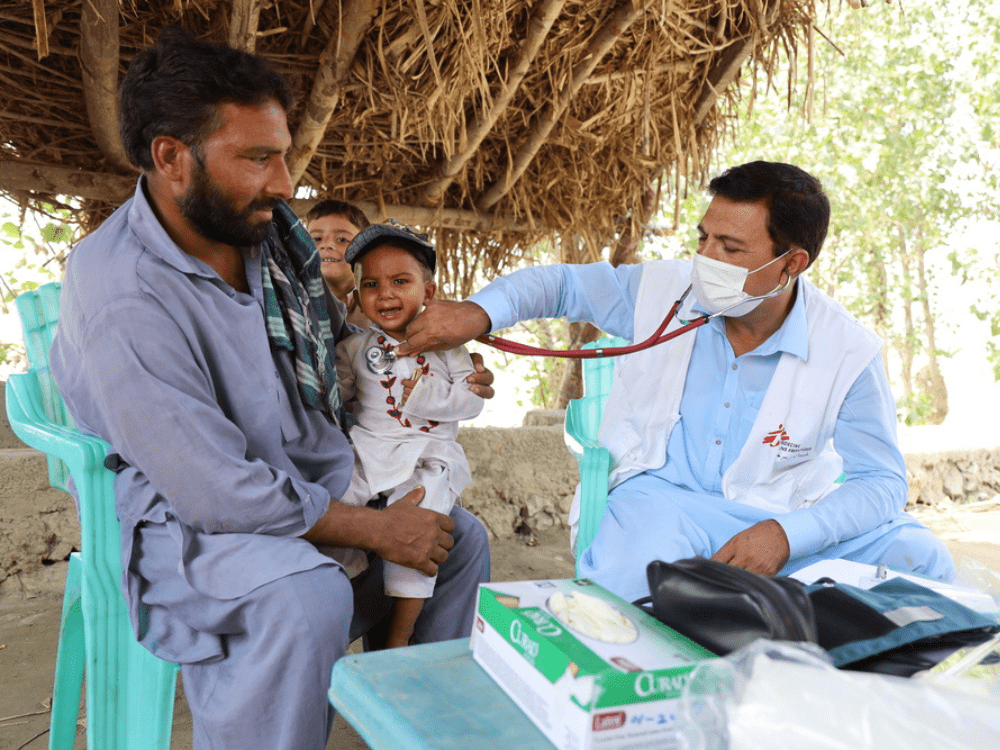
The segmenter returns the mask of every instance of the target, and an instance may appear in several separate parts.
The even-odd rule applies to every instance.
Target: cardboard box
[[[560,750],[665,750],[674,746],[678,704],[682,689],[696,663],[714,655],[588,579],[565,579],[482,584],[480,588],[472,637],[473,657]]]

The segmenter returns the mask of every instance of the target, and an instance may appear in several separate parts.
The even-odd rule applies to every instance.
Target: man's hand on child
[[[480,353],[475,352],[470,354],[475,370],[475,372],[466,378],[466,382],[470,384],[470,391],[484,399],[490,399],[494,397],[495,391],[491,386],[495,377],[492,372],[484,366],[483,358]]]
[[[448,552],[454,545],[454,540],[450,533],[454,528],[454,521],[448,516],[417,506],[424,496],[424,488],[417,488],[398,500],[381,512],[386,522],[384,533],[380,535],[379,546],[374,551],[385,560],[418,570],[429,576],[437,575],[438,567],[448,558]]]

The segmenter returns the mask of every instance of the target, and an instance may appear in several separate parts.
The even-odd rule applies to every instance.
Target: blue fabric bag
[[[818,642],[832,657],[837,667],[857,671],[869,671],[908,677],[919,671],[931,668],[958,649],[983,642],[1000,629],[996,621],[928,588],[902,578],[893,578],[867,590],[826,580],[806,587],[816,618]]]

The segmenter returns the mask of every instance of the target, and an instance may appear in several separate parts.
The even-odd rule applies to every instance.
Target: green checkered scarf
[[[334,358],[336,342],[333,337],[324,281],[320,269],[320,257],[314,242],[297,216],[285,202],[279,201],[273,211],[273,230],[263,245],[262,270],[267,332],[274,347],[294,352],[296,376],[303,401],[308,405],[322,410],[338,423],[342,425],[342,404]]]

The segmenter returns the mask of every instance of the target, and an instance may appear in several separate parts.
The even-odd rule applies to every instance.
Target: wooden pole
[[[734,82],[743,64],[750,55],[759,40],[773,21],[781,4],[781,0],[771,0],[766,12],[758,15],[758,28],[735,40],[727,46],[710,72],[697,102],[693,122],[694,127],[699,125],[728,86]]]
[[[232,0],[232,12],[230,20],[228,43],[230,47],[253,53],[255,49],[259,20],[260,11],[266,0]]]
[[[331,36],[320,57],[319,65],[304,113],[295,133],[289,156],[289,171],[294,185],[299,183],[324,136],[352,62],[378,8],[378,0],[348,0],[339,24],[339,33]]]
[[[67,196],[121,203],[128,199],[134,191],[137,177],[132,176],[90,172],[46,165],[7,161],[0,161],[0,172],[3,190],[13,192],[25,192],[40,196]],[[372,222],[381,222],[390,217],[407,224],[428,228],[446,228],[464,231],[487,232],[499,231],[522,232],[545,232],[545,227],[507,218],[460,209],[433,208],[390,204],[380,205],[372,201],[353,201]],[[303,216],[315,201],[295,199],[289,202],[297,213]]]
[[[300,46],[303,47],[305,46],[309,36],[316,23],[316,19],[322,10],[325,0],[312,0],[310,3],[310,11],[307,15],[303,24],[303,28],[300,40]]]
[[[105,173],[89,172],[61,167],[46,165],[17,162],[0,162],[0,172],[4,189],[12,191],[27,191],[43,196],[53,196],[60,195],[117,202],[123,202],[133,193],[137,177]]]
[[[33,12],[36,36],[36,48],[38,60],[41,60],[49,54],[48,26],[44,6],[44,0],[33,0]]]
[[[131,166],[121,142],[118,121],[119,10],[118,0],[83,0],[79,57],[80,61],[85,102],[90,126],[102,154],[117,168],[130,170]]]
[[[367,218],[374,223],[384,222],[387,218],[393,218],[404,224],[428,228],[441,227],[465,231],[480,232],[506,231],[515,232],[541,232],[547,228],[538,224],[532,225],[527,221],[498,217],[491,214],[459,209],[433,208],[422,206],[408,206],[387,204],[381,205],[371,201],[351,201],[364,212]],[[304,208],[296,208],[303,215],[313,201],[308,201]],[[291,204],[296,207],[296,201]]]
[[[481,143],[510,102],[542,45],[566,0],[544,0],[530,20],[525,40],[518,58],[506,82],[493,98],[493,106],[473,123],[469,129],[466,147],[441,164],[438,169],[438,178],[427,186],[423,198],[426,205],[437,205],[457,174],[476,153]]]
[[[574,69],[570,80],[545,108],[536,121],[528,137],[515,154],[504,175],[485,192],[475,204],[480,211],[488,211],[505,196],[524,173],[576,93],[582,86],[598,64],[633,22],[643,11],[646,3],[635,0],[628,0],[610,13],[610,18],[604,27],[600,29],[586,49],[582,61]]]
[[[697,125],[702,122],[723,92],[736,78],[743,64],[752,52],[757,40],[756,35],[751,35],[737,40],[726,48],[710,72],[696,104],[693,124]]]

